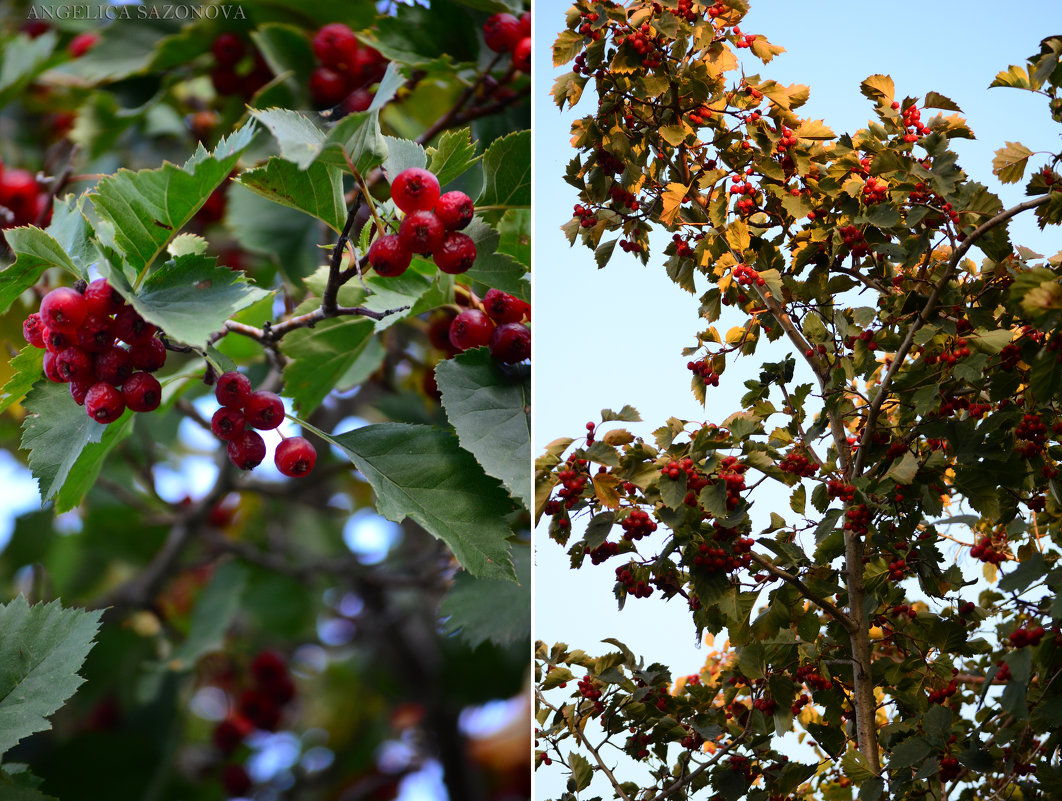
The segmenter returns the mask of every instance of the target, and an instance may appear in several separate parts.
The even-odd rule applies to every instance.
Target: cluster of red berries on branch
[[[241,692],[235,705],[226,718],[217,724],[212,733],[213,745],[226,758],[231,757],[254,730],[275,731],[279,725],[284,708],[295,698],[296,689],[283,656],[273,651],[264,651],[256,655],[250,666],[250,686]],[[243,763],[233,761],[222,766],[221,783],[226,793],[234,797],[247,796],[254,785]],[[226,682],[231,681],[234,677],[226,675]]]
[[[817,474],[819,470],[819,465],[811,460],[806,452],[795,450],[787,454],[779,463],[779,467],[783,472],[803,478],[811,477]]]
[[[833,685],[832,681],[822,675],[818,667],[813,665],[799,666],[795,672],[795,677],[796,681],[802,683],[814,691],[832,689]]]
[[[597,565],[620,553],[620,544],[614,542],[606,541],[595,548],[587,550],[585,555],[589,556],[593,565]]]
[[[873,205],[884,202],[888,199],[888,184],[874,177],[868,177],[863,187],[862,194],[863,198],[866,205]]]
[[[924,136],[930,133],[930,129],[921,123],[920,110],[916,105],[912,104],[902,109],[902,120],[905,133],[903,138],[906,143],[916,143],[920,136]],[[891,107],[897,111],[900,107],[898,102],[894,101]]]
[[[928,699],[930,704],[945,704],[950,697],[956,694],[958,687],[956,680],[952,679],[948,684],[941,688],[930,690],[928,694]]]
[[[749,182],[744,176],[739,175],[735,175],[731,177],[732,184],[729,189],[730,195],[739,197],[735,204],[735,208],[738,213],[746,216],[751,213],[756,207],[756,203],[760,196],[759,192],[754,185]]]
[[[597,682],[589,675],[585,675],[578,683],[578,689],[581,696],[593,702],[594,707],[596,712],[600,713],[604,711],[606,705],[601,700],[602,693]]]
[[[580,221],[581,228],[592,228],[597,222],[596,214],[593,209],[588,208],[580,204],[576,204],[573,211],[573,216]]]
[[[686,368],[690,370],[702,381],[705,386],[719,386],[719,374],[715,373],[710,360],[706,359],[699,359],[701,360],[687,362]]]
[[[692,560],[694,566],[702,569],[709,574],[721,573],[728,574],[740,568],[748,568],[751,563],[751,550],[754,540],[737,536],[737,531],[716,526],[714,536],[718,544],[700,543]]]
[[[631,541],[635,541],[644,538],[657,530],[657,526],[656,522],[652,520],[647,512],[635,507],[623,521],[621,525],[624,530],[624,539]]]
[[[1006,550],[1006,533],[1002,530],[993,534],[983,535],[971,549],[971,556],[985,563],[998,565],[1007,559]]]
[[[52,290],[42,299],[39,312],[28,315],[23,325],[24,338],[35,347],[45,349],[43,364],[46,377],[53,382],[69,384],[72,397],[97,422],[107,424],[119,418],[127,407],[137,413],[155,411],[161,402],[161,386],[152,373],[164,366],[167,352],[155,326],[145,322],[103,278],[85,285],[80,282],[77,288],[61,287]]]
[[[472,221],[475,211],[473,201],[463,192],[453,191],[440,195],[440,185],[435,175],[423,168],[408,168],[397,175],[391,183],[391,196],[395,206],[405,214],[396,233],[385,234],[374,240],[367,253],[368,262],[379,275],[389,277],[401,275],[410,265],[415,254],[430,256],[438,268],[447,274],[460,274],[468,271],[474,264],[478,253],[472,238],[460,232]]]
[[[210,74],[212,85],[219,96],[241,96],[245,98],[251,97],[274,78],[272,72],[262,56],[253,45],[249,45],[235,32],[224,32],[215,37],[211,44],[211,48],[216,64]]]
[[[925,358],[925,363],[930,366],[939,363],[952,367],[959,361],[970,356],[971,352],[968,344],[968,340],[964,337],[958,337],[948,343],[940,354],[928,355]]]
[[[1030,627],[1022,627],[1015,630],[1008,636],[1010,643],[1017,648],[1022,648],[1028,646],[1038,646],[1046,633],[1044,627],[1038,625]]]
[[[492,16],[484,23],[483,30],[484,41],[494,53],[511,53],[513,68],[525,74],[530,74],[532,53],[531,30],[531,12],[524,12],[519,18],[507,13],[499,13]]]
[[[377,51],[360,43],[352,30],[344,23],[330,23],[321,27],[312,37],[312,47],[319,64],[310,77],[309,88],[311,98],[317,108],[329,108],[342,103],[342,112],[347,113],[363,111],[372,103],[373,94],[368,87],[382,79],[389,62]]]
[[[853,256],[858,257],[866,255],[870,251],[865,240],[863,231],[855,225],[844,226],[839,229],[844,245],[849,249]]]
[[[572,509],[578,502],[589,479],[588,466],[588,460],[573,456],[569,457],[564,468],[556,473],[561,487],[557,492],[556,498],[549,501],[546,506],[545,513],[551,516],[561,515],[564,509]]]
[[[754,285],[763,287],[765,285],[765,281],[756,270],[743,263],[737,263],[733,269],[733,277],[741,286],[750,286]]]
[[[849,530],[860,536],[866,536],[872,517],[872,513],[869,507],[863,504],[859,504],[850,507],[846,510],[845,515],[846,521],[844,525],[845,530]]]
[[[647,580],[641,576],[642,570],[632,563],[616,568],[616,579],[628,595],[638,598],[642,598],[652,596],[654,589]]]
[[[503,364],[516,364],[531,358],[531,341],[530,328],[522,321],[530,318],[530,306],[525,302],[505,292],[492,288],[485,295],[481,308],[466,309],[456,316],[449,325],[448,338],[453,348],[460,352],[477,347],[487,346],[492,358]]]
[[[648,23],[644,23],[626,36],[615,36],[615,42],[618,47],[628,44],[638,55],[642,56],[641,64],[644,69],[652,69],[661,66],[665,39],[663,35],[653,36],[651,27]]]
[[[279,396],[269,391],[254,390],[249,379],[239,372],[231,371],[220,375],[215,386],[215,396],[221,405],[211,418],[211,430],[221,441],[226,442],[229,459],[240,470],[251,470],[258,466],[266,457],[266,444],[258,431],[278,429],[285,416],[284,405]],[[277,468],[284,476],[301,477],[312,471],[316,460],[316,450],[310,442],[302,437],[287,437],[276,448],[274,459]]]
[[[581,23],[576,30],[582,35],[595,41],[599,41],[601,37],[600,31],[595,29],[593,24],[601,17],[595,12],[589,12],[581,14]]]
[[[38,183],[33,173],[23,169],[5,169],[5,165],[0,160],[0,229],[4,229],[37,223],[45,209],[49,196]]]
[[[1048,428],[1037,413],[1026,413],[1015,430],[1015,436],[1018,441],[1016,449],[1023,457],[1028,458],[1041,454],[1044,450],[1046,445]]]
[[[855,494],[855,487],[839,479],[830,479],[827,483],[827,494],[829,499],[840,499],[846,503],[850,503],[854,500]]]
[[[712,116],[712,110],[703,104],[689,112],[688,117],[690,124],[698,127],[704,124],[704,122]]]

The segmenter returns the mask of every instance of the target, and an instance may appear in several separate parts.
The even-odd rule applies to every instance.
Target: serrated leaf
[[[440,616],[445,618],[444,629],[450,633],[455,632],[474,649],[487,640],[497,645],[505,646],[529,639],[531,632],[531,556],[529,547],[515,547],[513,554],[517,582],[472,577],[467,571],[460,571],[440,606]]]
[[[613,421],[622,422],[641,422],[642,420],[639,412],[633,407],[629,405],[624,405],[618,413],[610,409],[603,409],[601,413],[602,422],[609,422]]]
[[[30,390],[35,382],[43,378],[43,358],[45,351],[28,344],[18,355],[9,362],[9,366],[13,373],[11,377],[0,391],[0,414],[13,405],[22,400]]]
[[[801,122],[793,132],[796,137],[800,139],[819,140],[829,140],[837,137],[827,125],[821,120],[816,121],[806,120]]]
[[[47,718],[59,709],[84,681],[77,673],[91,648],[98,629],[102,610],[90,612],[62,608],[58,601],[43,605],[30,606],[22,595],[0,607],[0,679],[0,756],[26,736],[51,728]]]
[[[473,240],[477,249],[477,256],[472,268],[464,274],[465,279],[477,282],[488,288],[493,287],[511,294],[525,300],[530,300],[530,288],[526,277],[527,271],[525,267],[507,254],[498,250],[501,238],[499,232],[477,217],[463,232]]]
[[[482,193],[476,202],[476,206],[529,207],[531,203],[531,131],[518,131],[494,140],[483,156],[484,185]]]
[[[1029,157],[1034,153],[1020,143],[1007,141],[1006,146],[995,151],[995,156],[992,162],[992,170],[1002,183],[1016,183],[1022,179]]]
[[[895,94],[895,86],[893,80],[890,76],[881,74],[871,75],[861,83],[860,87],[863,94],[870,99],[887,105],[893,102]]]
[[[566,30],[560,33],[554,42],[552,50],[553,64],[554,67],[559,67],[571,61],[578,53],[582,51],[583,39],[582,35],[574,31]]]
[[[669,183],[661,196],[662,204],[662,209],[660,213],[660,222],[668,227],[672,224],[679,213],[689,190],[689,186],[679,183]]]
[[[29,413],[23,422],[22,449],[29,451],[29,465],[33,476],[37,479],[42,502],[46,502],[56,495],[69,477],[70,471],[87,444],[99,442],[106,427],[89,417],[83,408],[75,404],[66,385],[44,381],[34,385],[22,404]]]
[[[872,779],[876,777],[870,767],[869,762],[865,756],[859,751],[851,747],[845,754],[841,761],[843,772],[856,784]]]
[[[138,291],[134,292],[120,272],[101,265],[101,271],[142,317],[165,331],[171,338],[190,345],[205,346],[211,334],[221,330],[225,321],[241,309],[267,296],[268,292],[248,283],[241,273],[217,265],[214,257],[194,256],[180,256],[151,271]]]
[[[317,159],[325,142],[326,134],[315,122],[298,112],[286,108],[250,109],[250,114],[271,132],[279,145],[282,157],[304,169]]]
[[[574,751],[569,754],[569,764],[575,784],[575,789],[577,792],[583,790],[588,787],[593,778],[594,773],[593,768],[588,760],[580,754]]]
[[[7,229],[4,234],[9,247],[16,257],[15,261],[0,273],[0,313],[6,313],[14,301],[19,295],[38,281],[45,270],[52,268],[60,268],[77,277],[84,277],[58,242],[46,232],[34,226]]]
[[[459,447],[457,437],[453,433],[427,426],[386,423],[367,426],[333,437],[332,441],[345,451],[376,493],[378,513],[390,520],[400,522],[408,517],[447,544],[463,567],[475,576],[515,579],[507,541],[511,531],[505,519],[512,509],[508,496],[496,480],[487,476],[473,456]]]
[[[50,30],[35,38],[24,34],[20,34],[6,38],[0,60],[0,107],[6,106],[13,96],[32,80],[47,63],[58,41],[57,33]]]
[[[429,169],[437,178],[442,187],[465,173],[480,157],[476,155],[476,144],[472,141],[470,127],[457,130],[447,131],[441,134],[437,146],[428,148]]]
[[[927,108],[935,108],[962,113],[962,109],[953,101],[947,97],[934,91],[928,91],[923,100],[922,105]]]
[[[344,202],[342,174],[339,169],[320,163],[314,163],[303,169],[288,161],[273,156],[265,165],[242,172],[238,179],[239,184],[258,195],[280,205],[308,214],[322,221],[336,232],[342,231],[348,212]],[[306,231],[306,220],[292,215],[301,229]]]
[[[192,614],[191,624],[188,636],[175,651],[168,661],[169,667],[174,670],[184,670],[192,668],[201,656],[223,649],[227,630],[239,609],[249,575],[248,567],[238,562],[231,561],[223,564],[217,569],[199,596]]]
[[[314,272],[325,258],[315,246],[323,240],[324,228],[311,224],[303,214],[292,214],[288,206],[274,202],[238,183],[230,187],[227,198],[225,224],[244,250],[270,258],[275,262],[282,275],[295,285],[300,285],[305,278]]]
[[[533,504],[530,471],[530,374],[520,379],[502,370],[485,347],[468,350],[436,365],[435,375],[447,416],[454,428],[462,447],[474,455],[486,473],[502,481],[512,497],[522,501],[527,509]]]
[[[886,477],[892,478],[897,484],[908,485],[912,483],[919,469],[919,461],[913,452],[906,452],[901,460],[894,463],[886,473]]]
[[[323,321],[311,328],[299,329],[288,334],[283,341],[283,350],[290,360],[284,370],[284,394],[292,398],[300,414],[306,416],[312,414],[340,379],[349,371],[366,350],[373,334],[373,323],[367,317],[345,316]]]
[[[427,164],[427,154],[420,144],[411,140],[396,137],[384,136],[383,138],[387,148],[387,156],[382,166],[385,175],[392,177],[409,168],[425,168]]]
[[[114,448],[132,433],[133,428],[134,414],[128,414],[106,426],[99,442],[90,442],[81,451],[73,465],[68,477],[55,497],[55,511],[61,513],[77,508],[96,480],[106,458]]]

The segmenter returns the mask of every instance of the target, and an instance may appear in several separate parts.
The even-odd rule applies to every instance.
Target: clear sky
[[[560,179],[571,155],[569,127],[575,118],[592,112],[592,98],[561,115],[549,94],[556,77],[571,68],[552,68],[551,47],[569,3],[543,0],[535,4],[535,339],[534,454],[558,436],[583,436],[586,421],[599,420],[600,410],[630,404],[640,410],[644,423],[626,427],[646,436],[669,417],[718,422],[737,409],[745,378],[758,372],[758,360],[725,373],[718,388],[710,388],[706,410],[693,399],[682,349],[693,344],[698,325],[696,298],[671,284],[662,270],[663,258],[653,258],[647,268],[617,248],[612,264],[599,272],[588,249],[569,247],[559,227],[570,218],[577,194]],[[747,71],[786,83],[809,84],[812,97],[798,114],[825,121],[837,134],[865,126],[873,107],[858,89],[862,79],[880,72],[893,77],[899,97],[920,97],[932,89],[957,102],[978,140],[957,142],[960,167],[1001,196],[1006,207],[1025,199],[1020,185],[1002,186],[990,172],[994,149],[1018,140],[1034,151],[1059,148],[1060,127],[1050,121],[1045,98],[1012,89],[986,88],[997,73],[1011,64],[1024,64],[1046,35],[1062,33],[1062,4],[1054,0],[1014,0],[1005,5],[981,0],[890,4],[825,0],[798,4],[788,0],[750,0],[751,11],[741,26],[743,32],[762,35],[787,50],[768,65],[746,61]],[[648,659],[670,663],[676,676],[697,671],[705,659],[680,599],[667,604],[655,599],[631,599],[622,613],[617,612],[612,590],[615,564],[610,562],[570,572],[562,549],[547,539],[543,525],[538,534],[535,569],[535,638],[548,642],[563,641],[597,654],[606,651],[601,639],[616,636]],[[1030,217],[1013,226],[1014,240],[1049,255],[1062,250],[1062,236],[1057,228],[1043,235]],[[536,799],[555,798],[564,790],[559,773],[538,771]]]

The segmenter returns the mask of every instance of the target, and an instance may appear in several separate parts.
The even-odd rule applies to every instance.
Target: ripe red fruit
[[[525,12],[519,17],[520,29],[520,33],[522,37],[531,37],[531,29],[532,21],[530,12]]]
[[[38,313],[32,313],[26,319],[23,324],[23,334],[26,341],[33,346],[39,348],[45,348],[44,333],[46,329]]]
[[[349,94],[342,102],[340,106],[343,115],[365,111],[370,107],[376,93],[364,88],[359,88]]]
[[[497,324],[520,322],[525,316],[529,316],[530,310],[530,305],[524,301],[512,295],[492,287],[486,294],[483,301],[484,309],[488,316]]]
[[[153,372],[164,366],[167,356],[166,347],[157,336],[134,344],[130,349],[130,354],[133,366],[137,369],[147,372]]]
[[[251,778],[242,764],[231,763],[225,765],[222,771],[221,783],[224,790],[230,797],[240,797],[245,796],[249,793],[253,786]]]
[[[513,51],[512,58],[512,62],[515,69],[526,74],[530,74],[531,70],[532,50],[532,43],[530,37],[525,37],[519,41]]]
[[[435,207],[435,213],[447,230],[459,230],[464,228],[472,221],[474,214],[474,204],[470,197],[461,191],[450,191],[440,197]]]
[[[483,26],[483,33],[485,42],[490,49],[497,53],[513,50],[521,39],[521,23],[514,15],[506,13],[498,13],[489,18]]]
[[[234,66],[242,59],[245,53],[245,45],[237,34],[230,32],[225,32],[218,35],[212,42],[211,49],[218,64],[225,66]]]
[[[89,283],[83,295],[89,314],[104,317],[120,313],[124,306],[124,299],[103,277]]]
[[[245,737],[253,731],[252,724],[241,718],[223,720],[213,729],[212,737],[215,747],[223,754],[227,756],[232,754],[243,741]]]
[[[353,66],[351,70],[352,85],[359,86],[371,84],[380,80],[386,71],[388,60],[374,48],[367,47],[359,50],[355,57]]]
[[[245,408],[245,419],[247,424],[257,429],[268,430],[277,428],[284,419],[284,406],[279,396],[274,393],[266,391],[258,391],[252,393],[247,401]]]
[[[213,415],[211,421],[211,431],[221,440],[230,442],[241,437],[245,430],[245,419],[243,413],[238,409],[222,406]]]
[[[95,378],[90,378],[86,380],[74,380],[69,383],[71,395],[76,404],[80,406],[84,405],[87,394],[91,387],[96,383]]]
[[[440,197],[440,185],[435,175],[423,168],[408,168],[397,175],[391,183],[391,197],[397,207],[407,214],[417,211],[429,211],[434,208]]]
[[[491,356],[496,360],[506,364],[514,364],[528,359],[531,354],[531,340],[529,328],[521,323],[505,323],[495,328],[490,337],[489,346]]]
[[[67,347],[75,344],[77,337],[71,332],[54,329],[45,328],[43,332],[43,337],[46,348],[50,351],[57,353]]]
[[[67,47],[69,53],[75,58],[80,58],[91,49],[95,46],[99,39],[99,34],[92,32],[84,32],[75,36],[70,42]]]
[[[323,65],[345,71],[350,71],[354,64],[354,60],[359,48],[358,40],[352,30],[343,23],[331,23],[323,26],[317,31],[312,40],[312,45],[314,52],[318,59]]]
[[[446,234],[438,247],[433,250],[432,255],[434,262],[442,272],[449,274],[460,274],[469,270],[476,260],[477,252],[474,241],[466,235],[458,232],[452,232]]]
[[[407,214],[400,225],[398,236],[401,243],[406,249],[414,253],[427,255],[432,253],[442,244],[445,231],[442,224],[432,211],[415,211]]]
[[[107,382],[99,381],[90,388],[85,397],[85,407],[88,415],[99,423],[108,424],[121,416],[125,409],[125,403],[121,393]]]
[[[410,266],[413,253],[403,245],[398,235],[394,234],[387,234],[375,240],[369,248],[368,255],[369,262],[377,273],[382,276],[393,277],[401,274]]]
[[[34,175],[28,171],[21,169],[9,169],[0,174],[0,204],[8,208],[14,217],[9,224],[5,223],[5,227],[12,225],[22,225],[32,222],[36,219],[38,204],[37,200],[38,188]]]
[[[222,406],[238,409],[243,409],[251,395],[253,390],[249,379],[239,372],[232,371],[222,374],[218,379],[215,386],[215,397]]]
[[[51,381],[57,383],[65,383],[65,381],[58,372],[56,365],[56,360],[57,356],[55,351],[49,350],[44,354],[43,361],[43,367],[46,377]]]
[[[126,406],[135,412],[149,412],[157,409],[161,401],[161,385],[155,377],[146,372],[136,372],[127,379],[122,388],[122,396]]]
[[[258,683],[264,685],[270,685],[288,676],[287,666],[283,657],[275,651],[263,651],[256,655],[250,666],[250,671]]]
[[[116,386],[120,386],[133,374],[133,366],[129,352],[117,346],[113,346],[93,356],[93,370],[98,380]]]
[[[49,292],[42,300],[39,312],[41,320],[48,329],[53,330],[60,329],[65,331],[74,332],[84,321],[88,314],[88,309],[82,294],[69,287],[59,287]]]
[[[489,343],[494,324],[485,313],[477,309],[469,309],[459,314],[453,321],[450,328],[450,341],[454,347],[461,351],[476,347],[484,346]]]
[[[428,322],[428,338],[433,347],[453,355],[454,349],[449,337],[450,326],[458,313],[451,309],[442,309],[432,315]]]
[[[108,317],[90,314],[78,330],[78,345],[83,349],[92,353],[102,352],[114,344],[113,321]]]
[[[212,70],[210,74],[211,81],[216,93],[220,96],[225,96],[234,95],[239,93],[244,82],[231,66],[225,65],[219,65]]]
[[[266,453],[265,443],[261,436],[255,430],[245,430],[240,437],[230,442],[227,447],[227,453],[232,463],[241,470],[250,470],[259,465],[265,457]]]
[[[78,347],[70,346],[58,352],[55,358],[55,369],[62,378],[64,382],[76,380],[83,380],[92,377],[93,365],[90,356]]]
[[[312,444],[303,437],[291,437],[282,441],[277,447],[275,453],[275,464],[277,468],[283,475],[291,477],[301,477],[312,471],[316,460],[316,452]]]
[[[117,338],[131,345],[146,340],[155,335],[157,329],[154,325],[147,322],[137,313],[133,307],[127,306],[115,317],[114,331]]]
[[[280,710],[271,697],[258,690],[248,690],[241,694],[238,704],[239,712],[258,728],[267,731],[272,731],[276,729],[280,718]]]
[[[346,81],[342,75],[329,67],[323,66],[315,69],[310,78],[309,89],[314,104],[319,108],[324,108],[336,105],[348,95],[348,89]]]

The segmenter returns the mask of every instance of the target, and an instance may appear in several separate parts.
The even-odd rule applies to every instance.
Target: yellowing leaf
[[[727,345],[732,346],[740,343],[747,338],[747,334],[746,329],[740,326],[732,327],[727,333],[726,338]]]
[[[815,140],[827,140],[834,139],[835,135],[830,128],[825,125],[822,120],[816,121],[804,121],[795,129],[794,134],[797,138]]]
[[[663,225],[669,226],[673,223],[679,212],[689,190],[689,186],[679,183],[669,183],[661,197],[663,208],[660,215],[660,220]]]
[[[862,82],[860,87],[863,94],[870,99],[876,101],[886,104],[893,102],[895,94],[895,86],[891,77],[883,74],[876,74],[870,76]]]
[[[758,58],[765,63],[770,62],[775,56],[785,52],[785,48],[771,43],[766,38],[761,35],[757,35],[750,46],[752,53]]]
[[[628,444],[634,440],[634,435],[625,429],[614,429],[607,432],[602,439],[607,445],[614,446],[620,446]]]
[[[619,507],[620,500],[618,490],[621,481],[617,477],[608,473],[601,473],[593,476],[593,483],[597,499],[604,505],[610,508],[615,509]]]
[[[1016,183],[1022,179],[1028,160],[1033,152],[1020,143],[1007,141],[1005,147],[996,151],[992,164],[993,173],[997,176],[1002,183]]]
[[[741,253],[750,246],[751,242],[748,227],[744,221],[740,220],[735,220],[726,228],[726,240],[735,251]]]

